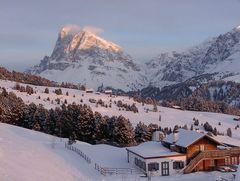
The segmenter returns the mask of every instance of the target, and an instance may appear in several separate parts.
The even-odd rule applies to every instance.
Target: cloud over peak
[[[81,31],[87,31],[92,33],[96,35],[98,35],[104,32],[104,30],[102,28],[94,26],[84,26],[82,27],[78,25],[74,24],[68,24],[64,26],[63,27],[61,31],[61,33],[68,34],[75,34]]]

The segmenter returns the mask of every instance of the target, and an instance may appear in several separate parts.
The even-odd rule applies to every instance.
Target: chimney
[[[173,144],[177,144],[176,143],[179,139],[179,132],[177,130],[173,132]]]

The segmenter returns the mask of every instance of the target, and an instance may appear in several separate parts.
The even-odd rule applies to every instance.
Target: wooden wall
[[[206,137],[203,137],[203,138],[194,143],[187,148],[187,154],[186,152],[187,158],[188,159],[190,159],[200,152],[200,145],[204,145],[204,150],[217,150],[217,143],[215,143],[215,142],[211,140]]]

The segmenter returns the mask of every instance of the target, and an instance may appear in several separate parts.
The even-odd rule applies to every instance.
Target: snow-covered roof
[[[182,129],[178,129],[178,133],[177,134],[179,135],[175,136],[178,138],[174,138],[174,133],[172,133],[166,137],[163,141],[169,143],[174,144],[178,146],[185,147],[187,147],[196,141],[205,136],[207,136],[208,135],[195,131],[188,130]],[[210,139],[214,140],[213,138]],[[216,140],[215,140],[216,142],[218,141]],[[174,140],[175,139],[177,140]]]
[[[181,109],[181,107],[179,106],[173,105],[175,106],[171,106],[176,109]]]
[[[228,136],[223,136],[217,135],[219,136],[215,136],[214,139],[223,144],[235,147],[240,147],[240,140],[238,139],[232,138]]]
[[[86,92],[90,91],[91,92],[95,91],[93,90],[95,89],[89,88],[85,90],[87,91]]]
[[[141,144],[137,146],[132,147],[128,147],[127,150],[132,152],[146,159],[149,158],[157,157],[162,158],[160,157],[165,157],[170,156],[168,157],[175,156],[183,155],[185,154],[180,154],[176,152],[173,152],[167,148],[163,146],[160,142],[150,141]]]
[[[108,93],[112,93],[112,90],[106,90],[103,92]]]

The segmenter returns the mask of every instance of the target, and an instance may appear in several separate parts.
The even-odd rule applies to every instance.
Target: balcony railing
[[[191,173],[197,166],[202,160],[211,159],[224,158],[229,156],[240,155],[240,148],[230,148],[232,149],[220,150],[206,150],[199,153],[195,158],[191,160],[187,166],[185,167],[184,172],[185,173]]]

